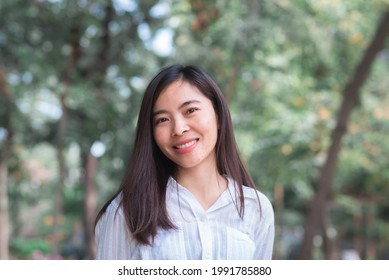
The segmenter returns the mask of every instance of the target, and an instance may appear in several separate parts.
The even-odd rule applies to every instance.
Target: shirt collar
[[[235,181],[231,178],[226,176],[228,183],[227,188],[219,197],[215,202],[209,209],[205,210],[201,207],[197,200],[191,192],[183,186],[178,183],[173,177],[170,177],[167,184],[167,197],[171,197],[172,194],[179,195],[180,199],[182,199],[189,203],[193,208],[196,203],[199,209],[204,212],[209,213],[227,205],[231,203],[236,203],[238,195],[238,191],[236,187]]]

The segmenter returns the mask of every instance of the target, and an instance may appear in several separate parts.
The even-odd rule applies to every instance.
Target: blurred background
[[[1,0],[0,5],[0,259],[89,259],[94,257],[93,226],[97,211],[119,186],[132,148],[138,111],[145,86],[161,67],[174,63],[195,64],[203,68],[214,77],[229,102],[239,149],[259,189],[271,199],[275,211],[276,233],[273,259],[389,259],[389,45],[388,0],[250,0],[244,1],[206,0]]]

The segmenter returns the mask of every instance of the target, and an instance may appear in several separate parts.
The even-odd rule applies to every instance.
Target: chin
[[[194,164],[184,163],[186,164],[182,163],[177,163],[178,168],[182,168],[186,169],[193,168],[197,166],[198,166],[198,164]]]
[[[192,168],[197,166],[201,164],[201,161],[175,161],[176,165],[180,168]]]

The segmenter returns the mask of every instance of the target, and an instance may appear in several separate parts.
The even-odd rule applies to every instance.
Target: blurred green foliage
[[[39,0],[35,1],[3,0],[0,4],[0,67],[7,72],[7,86],[11,96],[11,105],[0,99],[0,144],[4,137],[5,117],[10,114],[14,133],[12,152],[9,162],[8,188],[12,229],[11,250],[15,258],[31,258],[31,252],[36,249],[46,254],[50,251],[55,190],[59,176],[57,148],[59,122],[63,114],[59,97],[66,92],[67,122],[61,139],[64,144],[66,175],[63,191],[63,222],[60,226],[62,253],[69,258],[82,257],[74,248],[82,248],[83,234],[76,230],[78,223],[85,223],[85,170],[87,154],[96,153],[96,146],[101,148],[95,178],[99,207],[118,188],[132,148],[136,120],[143,91],[150,78],[163,66],[174,63],[197,64],[207,70],[216,80],[229,102],[239,148],[259,189],[268,195],[275,207],[277,232],[275,258],[294,258],[298,249],[310,199],[315,192],[314,181],[325,158],[343,89],[369,43],[379,19],[388,4],[388,0],[331,0],[255,1],[201,0],[147,0],[143,1]],[[350,247],[358,249],[362,258],[382,258],[388,251],[389,143],[386,139],[389,132],[389,78],[389,48],[388,43],[376,59],[368,80],[364,86],[342,147],[329,204],[329,227],[339,252]],[[358,237],[366,244],[372,241],[376,249],[374,254],[367,253],[367,245],[357,248]],[[282,205],[277,200],[275,188],[282,190]],[[359,216],[362,220],[361,229],[355,223]],[[317,242],[318,251],[323,246]]]
[[[13,255],[17,258],[24,259],[28,259],[33,258],[33,254],[38,252],[42,254],[42,255],[47,254],[49,254],[51,250],[51,246],[48,242],[41,239],[31,239],[15,238],[11,240],[10,249]]]

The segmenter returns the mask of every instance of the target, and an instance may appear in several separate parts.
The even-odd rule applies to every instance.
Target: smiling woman
[[[200,175],[207,176],[211,167],[214,175],[216,172],[215,148],[217,139],[217,117],[211,101],[201,93],[198,89],[187,82],[182,80],[174,82],[170,85],[161,93],[154,106],[154,138],[157,145],[164,155],[177,165],[178,173],[185,172],[186,169],[191,168],[190,174],[194,174],[195,170]]]
[[[96,220],[97,259],[271,259],[274,239],[274,216],[271,203],[261,192],[257,190],[239,155],[235,141],[229,109],[222,93],[211,77],[199,68],[192,66],[174,65],[163,69],[150,83],[145,92],[139,115],[134,148],[126,175],[118,191],[103,207]]]

